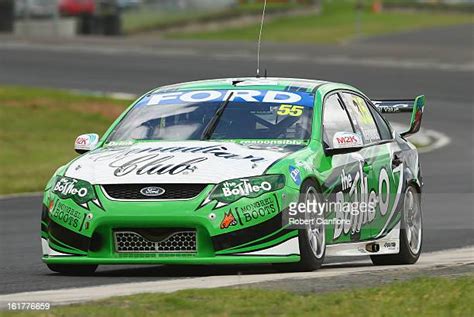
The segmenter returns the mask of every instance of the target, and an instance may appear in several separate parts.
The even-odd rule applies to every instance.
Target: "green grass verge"
[[[170,27],[174,25],[178,25],[184,23],[188,23],[200,21],[202,19],[211,19],[222,12],[182,12],[178,11],[174,12],[158,12],[142,9],[138,9],[140,10],[127,12],[123,14],[123,30],[126,34],[130,34]]]
[[[77,155],[73,149],[74,140],[80,134],[90,132],[104,133],[113,121],[124,109],[129,101],[118,101],[107,98],[84,96],[77,94],[53,90],[0,86],[0,194],[37,191],[42,190],[54,171]]]
[[[259,15],[262,9],[261,4],[247,4],[236,7],[226,8],[214,10],[190,10],[160,11],[147,8],[146,7],[124,12],[122,17],[123,21],[123,29],[126,34],[131,34],[149,31],[166,29],[172,27],[187,25],[194,23],[200,23],[210,21],[221,21],[229,18],[233,18],[246,15]],[[269,4],[268,9],[270,13],[278,11],[290,10],[301,6],[296,4],[274,3],[276,4]]]
[[[313,14],[301,16],[290,16],[273,19],[265,24],[264,38],[266,41],[283,42],[324,43],[335,43],[349,40],[358,36],[356,29],[357,13],[354,7],[354,0],[340,0],[336,1],[325,1],[321,15]],[[360,15],[360,28],[362,36],[370,36],[436,26],[442,26],[474,22],[473,14],[451,13],[437,13],[422,11],[403,12],[399,11],[386,11],[376,14],[371,12],[369,8],[365,8]],[[182,39],[219,40],[242,40],[255,41],[258,29],[258,24],[248,26],[223,28],[214,31],[196,32],[176,32],[168,34],[167,38]]]
[[[474,5],[466,1],[462,2],[447,1],[443,2],[439,1],[423,1],[423,2],[411,0],[382,0],[385,7],[393,8],[408,9],[418,9],[436,11],[448,11],[455,12],[453,11],[466,12],[474,12]]]
[[[410,281],[392,283],[378,288],[361,289],[316,295],[312,294],[296,294],[279,291],[252,289],[225,289],[189,290],[168,294],[146,294],[112,298],[104,301],[54,308],[50,311],[42,313],[42,316],[138,316],[293,316],[361,316],[365,317],[372,316],[474,316],[474,276],[465,277],[453,279],[441,278],[420,278]],[[29,316],[35,314],[30,312],[13,313],[9,312],[3,316]]]

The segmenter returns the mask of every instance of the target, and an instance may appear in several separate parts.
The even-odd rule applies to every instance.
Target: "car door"
[[[371,239],[376,238],[393,227],[396,222],[396,210],[401,192],[403,166],[399,157],[400,151],[392,136],[391,130],[385,121],[372,106],[369,101],[362,96],[354,92],[342,92],[341,96],[346,106],[356,130],[361,134],[364,141],[364,148],[360,151],[359,164],[359,171],[355,177],[360,179],[358,198],[360,204],[367,203],[367,210],[361,212],[357,221],[357,226],[365,229],[370,235],[364,238]]]
[[[326,151],[326,161],[330,162],[330,166],[326,166],[322,171],[321,175],[324,180],[322,187],[324,199],[329,205],[325,216],[330,222],[326,228],[326,240],[328,244],[346,242],[355,242],[360,240],[370,238],[371,232],[357,225],[359,215],[344,206],[351,206],[359,191],[354,180],[359,170],[360,162],[362,158],[361,154],[356,151],[348,153],[338,154],[330,154]],[[323,105],[322,136],[325,149],[335,148],[333,141],[336,134],[342,132],[348,132],[353,133],[357,132],[355,127],[351,121],[346,105],[343,102],[339,93],[335,92],[325,98]]]

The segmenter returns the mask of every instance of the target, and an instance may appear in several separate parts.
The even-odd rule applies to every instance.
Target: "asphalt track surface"
[[[265,44],[263,48],[263,64],[271,76],[323,79],[350,83],[366,92],[371,98],[410,98],[421,93],[426,94],[428,102],[423,123],[424,127],[442,132],[451,137],[451,143],[440,149],[420,155],[424,177],[424,251],[433,251],[474,245],[473,186],[473,68],[473,25],[464,26],[430,30],[362,40],[341,46],[313,46]],[[145,38],[123,41],[90,39],[58,43],[54,40],[29,41],[0,37],[0,84],[15,84],[98,91],[141,93],[159,85],[198,79],[245,76],[254,74],[253,44],[241,43],[212,43],[155,41]],[[132,267],[126,266],[103,266],[93,277],[69,277],[51,273],[42,263],[39,237],[40,197],[21,197],[0,200],[0,244],[1,256],[0,279],[0,294],[132,282],[148,281],[230,274],[273,273],[269,267],[200,267],[192,268],[149,266]]]

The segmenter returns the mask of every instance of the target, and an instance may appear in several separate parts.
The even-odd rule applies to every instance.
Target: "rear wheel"
[[[47,267],[52,271],[66,275],[88,275],[93,274],[96,270],[98,266],[99,265],[77,265],[57,264],[47,264]]]
[[[422,215],[420,195],[416,188],[410,185],[405,192],[404,197],[401,221],[400,238],[400,253],[391,255],[370,256],[374,265],[391,265],[412,264],[416,263],[421,253],[422,245]]]
[[[320,268],[324,260],[326,247],[325,232],[325,226],[323,222],[323,216],[312,212],[305,212],[305,219],[309,220],[313,219],[313,221],[308,223],[305,229],[300,229],[298,236],[301,260],[297,263],[276,265],[280,270],[289,271],[313,271]],[[313,181],[305,181],[301,187],[300,194],[300,203],[304,203],[308,206],[307,201],[316,202],[320,201],[320,192],[318,189],[317,184]]]

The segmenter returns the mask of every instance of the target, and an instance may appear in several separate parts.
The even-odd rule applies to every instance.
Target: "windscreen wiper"
[[[219,107],[216,111],[214,115],[206,126],[201,136],[201,140],[209,140],[214,132],[217,126],[217,124],[222,116],[227,106],[228,105],[233,94],[233,92],[231,92],[228,97]]]

